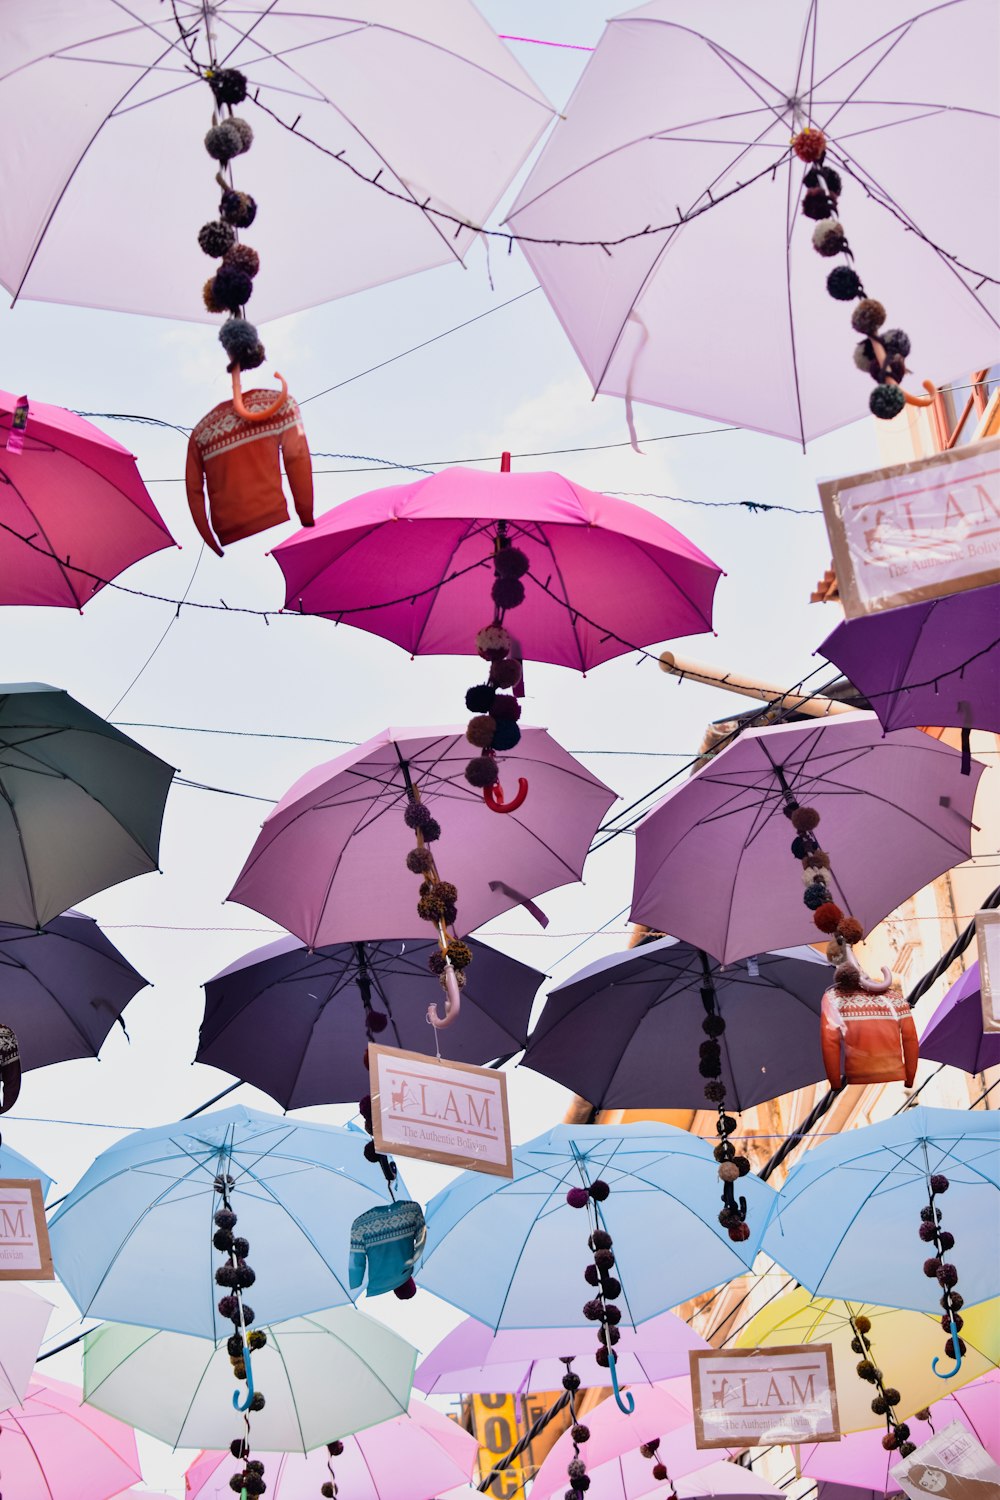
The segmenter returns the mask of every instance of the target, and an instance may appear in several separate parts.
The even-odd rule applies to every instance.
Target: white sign
[[[36,1179],[0,1179],[0,1280],[15,1280],[28,1279],[55,1280],[40,1181]]]
[[[412,1156],[507,1177],[513,1176],[505,1074],[501,1071],[437,1059],[425,1055],[372,1044],[368,1049],[370,1067],[374,1141],[379,1152]]]
[[[941,1496],[945,1500],[997,1500],[1000,1495],[1000,1469],[974,1435],[959,1421],[950,1424],[917,1448],[915,1452],[891,1469],[891,1475],[905,1494],[915,1500],[927,1500],[931,1496]]]
[[[690,1360],[696,1447],[701,1448],[754,1446],[760,1444],[787,1444],[838,1440],[840,1432],[832,1349],[829,1344],[769,1348],[691,1351]]]
[[[1000,581],[1000,439],[993,438],[925,459],[821,484],[819,488],[834,557],[839,592],[848,618]]]
[[[984,1033],[1000,1033],[1000,911],[988,910],[977,913],[975,921],[979,964],[983,1027]]]

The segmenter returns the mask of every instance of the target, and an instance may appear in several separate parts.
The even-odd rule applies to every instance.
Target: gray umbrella
[[[702,1027],[706,1012],[701,992],[710,978],[715,1008],[727,1025],[719,1041],[727,1107],[741,1110],[824,1078],[819,1019],[822,994],[833,976],[831,966],[808,946],[764,954],[723,967],[692,945],[666,938],[597,961],[551,991],[523,1057],[523,1064],[567,1086],[598,1108],[705,1108],[705,1078],[699,1070],[699,1049],[706,1039]]]
[[[74,1058],[98,1056],[99,1048],[129,1002],[147,981],[134,969],[89,916],[71,910],[53,919],[39,932],[35,928],[0,922],[0,1023],[13,1029],[18,1041],[21,1067],[25,1071]]]
[[[74,903],[108,887],[157,868],[162,809],[175,770],[61,690],[44,684],[0,685],[0,920],[40,928]]]
[[[439,950],[436,939],[335,944],[311,952],[291,936],[253,951],[209,981],[196,1061],[217,1066],[262,1089],[286,1109],[356,1100],[370,1090],[364,1060],[368,1007],[388,1019],[375,1041],[424,1054],[433,1048],[433,1033],[426,1019],[427,1007],[443,997],[438,980],[428,967],[428,959]],[[544,975],[470,937],[474,960],[467,970],[460,1023],[440,1035],[449,1060],[481,1064],[523,1049],[533,998]]]

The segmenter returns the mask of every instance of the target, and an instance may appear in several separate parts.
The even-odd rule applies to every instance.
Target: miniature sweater
[[[289,396],[275,415],[259,422],[249,422],[238,415],[231,400],[220,403],[197,423],[189,440],[186,470],[187,498],[194,522],[205,543],[221,556],[223,546],[287,521],[288,509],[282,488],[281,457],[289,482],[296,511],[304,527],[313,525],[313,487],[311,459],[297,403]],[[244,404],[251,410],[265,409],[281,393],[258,388],[243,394]],[[204,488],[207,484],[211,526],[206,515]]]
[[[371,1297],[393,1291],[409,1280],[426,1241],[426,1227],[421,1206],[411,1201],[404,1200],[374,1207],[356,1217],[351,1230],[349,1271],[349,1284],[352,1289],[362,1285],[367,1260],[367,1295]]]
[[[824,993],[821,1010],[821,1038],[823,1058],[828,1080],[832,1088],[839,1089],[842,1083],[865,1084],[902,1081],[909,1088],[913,1083],[919,1057],[918,1038],[910,1007],[899,993],[871,994],[864,991],[848,995],[831,988]]]

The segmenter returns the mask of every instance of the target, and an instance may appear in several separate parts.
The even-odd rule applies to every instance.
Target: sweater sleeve
[[[296,512],[302,525],[306,527],[313,527],[313,481],[311,457],[303,426],[296,406],[296,424],[285,429],[281,438],[282,455]]]
[[[919,1059],[919,1041],[912,1013],[903,1017],[900,1023],[905,1072],[905,1086],[908,1088],[913,1086]]]
[[[190,512],[195,525],[204,542],[219,556],[223,556],[223,550],[211,530],[208,519],[204,489],[204,468],[199,447],[193,435],[189,440],[186,464],[185,485]]]
[[[828,993],[823,996],[820,1022],[822,1055],[827,1078],[831,1089],[838,1090],[842,1087],[841,1057],[841,1029],[837,1022],[838,1018],[833,1014],[833,1006]]]

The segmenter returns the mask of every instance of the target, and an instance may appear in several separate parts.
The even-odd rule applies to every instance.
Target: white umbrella
[[[39,1350],[52,1310],[51,1304],[26,1287],[13,1284],[0,1287],[0,1323],[3,1333],[0,1343],[0,1410],[19,1405],[27,1391]]]

